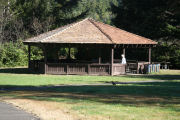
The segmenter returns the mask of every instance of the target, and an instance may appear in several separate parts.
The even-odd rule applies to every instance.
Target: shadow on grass
[[[38,72],[30,70],[31,69],[25,68],[1,68],[0,71],[0,73],[4,73],[17,74],[40,74]]]
[[[116,86],[106,85],[103,86],[99,85],[100,86],[93,85],[65,86],[67,85],[61,86],[8,86],[0,86],[0,96],[12,96],[15,98],[22,98],[38,100],[49,101],[64,102],[68,102],[72,104],[84,101],[91,102],[98,102],[108,104],[121,104],[125,105],[142,106],[160,106],[165,107],[163,106],[169,105],[180,104],[180,82],[162,82],[160,83],[145,83],[141,84],[125,85]],[[180,108],[176,109],[180,111]]]

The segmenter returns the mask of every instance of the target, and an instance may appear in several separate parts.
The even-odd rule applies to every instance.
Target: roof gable
[[[133,34],[115,27],[99,22],[97,22],[92,19],[87,18],[83,20],[82,21],[70,24],[51,31],[44,33],[32,38],[26,40],[25,43],[82,43],[87,44],[91,43],[100,44],[157,44],[157,43],[149,39]]]

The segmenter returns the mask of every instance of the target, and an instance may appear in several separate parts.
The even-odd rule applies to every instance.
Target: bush
[[[41,48],[36,46],[31,46],[31,60],[40,60],[44,58],[43,56],[43,52]],[[26,54],[28,55],[28,50]]]
[[[23,66],[27,65],[28,58],[27,55],[28,55],[27,52],[27,47],[23,45],[23,43],[19,41],[15,43],[12,42],[6,43],[0,45],[0,67],[8,67]]]

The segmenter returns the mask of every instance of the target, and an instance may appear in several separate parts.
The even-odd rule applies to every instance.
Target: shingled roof
[[[115,44],[156,44],[158,43],[149,39],[120,29],[94,20],[89,18],[87,18],[83,20],[78,22],[67,25],[48,32],[44,33],[32,38],[30,38],[24,41],[24,43],[71,43],[90,44]]]

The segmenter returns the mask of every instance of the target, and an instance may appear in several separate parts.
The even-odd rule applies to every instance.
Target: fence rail
[[[110,64],[83,64],[67,63],[47,63],[46,72],[48,74],[70,74],[68,75],[75,74],[87,74],[102,75],[106,75],[110,74]]]
[[[29,65],[31,65],[28,67],[41,73],[52,74],[67,74],[71,75],[76,74],[82,75],[86,74],[97,75],[110,75],[111,73],[111,64],[106,64],[88,63],[49,63],[45,64],[44,62],[36,60],[37,61],[32,60],[34,61],[30,61]],[[121,64],[117,63],[114,63],[112,67],[113,75],[117,75],[124,74],[128,73],[128,71],[132,73],[137,73],[144,74],[154,72],[159,72],[160,65],[158,64],[156,65],[152,64],[148,64],[148,62],[139,62],[137,63],[129,63],[126,65]]]

